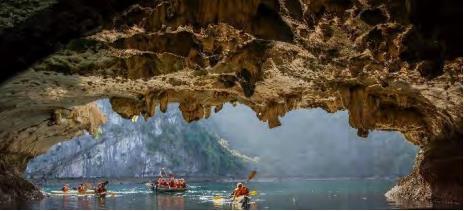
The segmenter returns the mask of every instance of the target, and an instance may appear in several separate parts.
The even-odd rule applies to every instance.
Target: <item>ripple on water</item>
[[[299,181],[283,183],[261,183],[257,182],[249,184],[251,190],[256,190],[258,194],[252,197],[252,201],[257,209],[382,209],[398,208],[392,203],[386,202],[384,194],[394,182],[381,180],[373,182],[369,181],[335,181]],[[13,209],[130,209],[166,209],[170,208],[187,209],[230,209],[231,200],[229,195],[235,184],[231,183],[197,183],[189,186],[189,190],[183,193],[158,194],[146,189],[143,184],[110,184],[108,188],[113,194],[102,200],[97,198],[93,195],[85,196],[76,196],[52,195],[41,201],[33,202],[24,202]],[[46,186],[43,190],[48,193],[53,190],[60,190],[61,184]]]

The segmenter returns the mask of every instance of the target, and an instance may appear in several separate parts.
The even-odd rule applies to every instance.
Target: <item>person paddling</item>
[[[78,193],[82,194],[86,193],[86,186],[85,188],[84,184],[80,184],[77,189],[78,191]]]
[[[175,176],[172,174],[170,174],[169,183],[169,188],[175,188]]]
[[[184,179],[182,177],[179,181],[180,185],[180,188],[184,188],[185,189],[186,188],[186,184]]]
[[[248,196],[249,194],[249,190],[245,185],[241,183],[237,183],[237,185],[232,194],[234,197],[235,198],[242,196]]]
[[[62,191],[66,193],[67,192],[68,192],[70,188],[69,189],[69,184],[64,184],[63,188],[62,186]]]
[[[110,182],[106,181],[98,184],[96,189],[95,192],[98,197],[105,197],[107,192],[106,187],[106,185]]]
[[[241,183],[237,183],[237,185],[233,192],[232,192],[231,196],[233,196],[233,200],[232,198],[233,203],[232,206],[237,206],[241,209],[248,209],[250,205],[249,202],[249,190],[245,185]]]

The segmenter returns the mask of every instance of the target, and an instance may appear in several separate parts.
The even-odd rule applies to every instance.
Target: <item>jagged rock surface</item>
[[[224,102],[239,102],[255,110],[258,118],[274,127],[281,125],[279,118],[291,109],[320,107],[331,112],[343,109],[349,110],[351,126],[358,128],[358,136],[367,137],[370,129],[401,131],[409,141],[419,146],[422,152],[412,173],[387,195],[397,200],[416,200],[462,204],[462,6],[462,2],[418,0],[414,1],[386,0],[382,1],[348,0],[339,1],[323,0],[210,0],[193,1],[183,0],[161,1],[141,1],[121,12],[106,13],[97,24],[88,24],[89,28],[69,29],[72,36],[53,36],[46,40],[55,47],[59,43],[68,43],[61,50],[40,61],[28,51],[18,60],[10,56],[23,53],[14,51],[9,56],[3,48],[2,53],[14,70],[36,62],[20,75],[3,84],[0,92],[1,152],[36,151],[28,145],[18,147],[15,134],[35,125],[36,119],[50,119],[54,110],[88,103],[100,98],[109,97],[115,111],[126,117],[141,114],[147,117],[155,115],[154,109],[158,104],[164,112],[168,102],[177,102],[185,120],[192,121],[208,117],[211,106],[219,112]],[[16,31],[4,30],[0,37],[8,37],[19,43],[11,34]],[[48,136],[38,136],[37,143],[47,143]],[[43,56],[53,52],[49,46],[39,53]],[[16,119],[29,120],[19,127],[15,126]],[[31,44],[31,50],[41,45],[39,41]],[[26,21],[18,30],[29,29]],[[412,186],[426,193],[411,192]],[[39,33],[33,40],[37,41],[43,34]],[[100,4],[94,4],[92,8],[99,8]],[[60,28],[64,34],[68,28]]]
[[[97,128],[106,121],[106,119],[94,102],[84,105],[71,107],[64,109],[46,110],[50,113],[31,115],[26,119],[18,118],[2,121],[1,128],[16,127],[14,132],[6,134],[2,130],[3,137],[11,142],[2,142],[0,146],[2,154],[0,158],[0,170],[3,172],[0,175],[0,201],[5,202],[14,199],[38,199],[43,196],[37,187],[22,178],[23,172],[25,171],[28,161],[35,156],[44,153],[55,144],[80,134],[85,130],[93,134],[97,132]],[[9,115],[16,115],[21,116],[20,112]]]

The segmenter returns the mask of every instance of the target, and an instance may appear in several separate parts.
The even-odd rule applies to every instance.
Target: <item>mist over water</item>
[[[258,158],[255,166],[259,171],[261,176],[275,176],[284,177],[288,176],[317,177],[392,177],[407,175],[412,167],[418,147],[408,143],[400,132],[371,131],[368,138],[357,137],[357,130],[349,126],[347,111],[341,111],[334,113],[328,113],[321,109],[302,109],[289,112],[281,118],[282,126],[270,130],[266,123],[259,120],[251,109],[242,105],[233,106],[228,103],[219,113],[204,121],[217,131],[220,136],[228,140],[232,147],[249,156]]]

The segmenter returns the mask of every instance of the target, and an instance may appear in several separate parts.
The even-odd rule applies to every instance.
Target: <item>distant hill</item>
[[[135,121],[124,119],[112,111],[108,99],[97,102],[108,118],[108,123],[102,127],[102,132],[97,139],[87,134],[59,144],[52,147],[49,152],[36,158],[29,163],[26,172],[27,177],[39,178],[43,177],[54,178],[99,177],[141,177],[158,175],[160,168],[164,167],[174,172],[178,175],[199,176],[224,176],[237,177],[245,175],[249,167],[246,156],[239,156],[224,145],[225,140],[221,139],[217,134],[207,128],[203,124],[198,122],[189,124],[185,122],[175,106],[171,105],[166,114],[157,111],[157,115],[145,122],[142,116]]]

